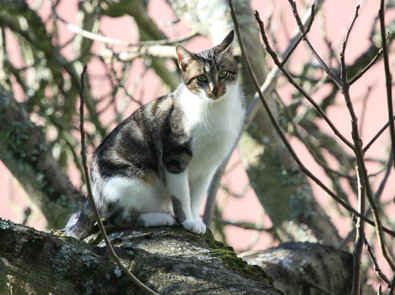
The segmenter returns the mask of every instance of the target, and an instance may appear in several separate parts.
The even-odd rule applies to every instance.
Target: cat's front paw
[[[205,223],[198,219],[193,219],[189,220],[184,220],[186,221],[182,222],[182,226],[189,231],[199,234],[204,234],[206,231],[206,227]]]

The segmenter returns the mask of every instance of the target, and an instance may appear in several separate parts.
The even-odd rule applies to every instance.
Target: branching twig
[[[291,46],[286,50],[285,55],[281,63],[281,66],[284,66],[288,59],[292,54],[296,48],[299,44],[302,39],[306,40],[306,36],[307,34],[310,30],[312,26],[314,20],[315,14],[315,6],[314,3],[311,7],[311,13],[309,19],[308,17],[308,22],[305,29],[304,28],[304,26],[302,22],[299,17],[300,25],[303,29],[300,29],[300,35],[297,39],[296,42],[290,44]]]
[[[88,197],[94,210],[95,216],[100,229],[104,238],[106,244],[109,251],[110,256],[114,261],[126,274],[130,279],[133,282],[148,294],[152,294],[159,295],[157,293],[143,283],[132,273],[123,265],[118,256],[115,252],[110,241],[108,237],[99,213],[97,208],[92,194],[87,165],[86,154],[85,140],[84,125],[84,77],[88,66],[85,65],[81,74],[81,80],[80,97],[81,101],[80,106],[80,122],[81,144],[81,155],[84,172],[87,188],[88,193]]]
[[[313,53],[313,54],[316,58],[322,67],[334,83],[340,88],[341,88],[341,83],[339,79],[329,68],[320,56],[316,51],[309,40],[304,35],[304,39],[310,49]],[[288,1],[292,8],[292,10],[298,26],[301,31],[302,32],[306,31],[305,30],[299,15],[297,11],[296,4],[293,0],[288,0]]]

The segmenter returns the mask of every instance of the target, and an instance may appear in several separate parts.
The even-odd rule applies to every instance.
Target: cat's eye
[[[199,75],[197,78],[198,82],[203,83],[207,83],[208,81],[207,77],[205,76],[207,75]]]
[[[220,71],[218,75],[219,79],[224,80],[229,79],[231,74],[229,73],[231,72],[225,71]]]

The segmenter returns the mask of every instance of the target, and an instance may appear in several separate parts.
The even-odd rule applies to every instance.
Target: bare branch
[[[355,82],[367,72],[377,61],[380,57],[383,51],[382,47],[381,49],[378,50],[376,55],[371,60],[361,71],[356,74],[349,80],[349,84],[351,85]]]
[[[392,164],[394,156],[395,151],[391,149],[390,154],[390,155],[386,169],[385,175],[380,183],[378,188],[376,192],[375,193],[374,198],[375,200],[379,200],[384,189],[390,174],[392,170]]]
[[[263,23],[259,17],[258,11],[256,13],[256,17],[262,33],[262,38],[265,44],[266,49],[271,56],[272,56],[273,60],[291,84],[311,103],[319,114],[320,114],[331,129],[347,146],[353,150],[354,148],[353,144],[349,140],[345,138],[326,115],[320,107],[306,91],[296,83],[296,82],[286,70],[282,67],[277,55],[273,49],[272,49],[264,32],[264,27]]]
[[[374,266],[374,270],[380,279],[387,283],[390,287],[390,283],[391,283],[389,280],[382,271],[379,266],[373,250],[372,248],[366,239],[366,237],[364,241],[364,242],[366,246],[370,257],[372,261]]]
[[[336,85],[340,88],[341,84],[339,79],[329,68],[320,56],[316,51],[305,35],[304,39],[308,46],[311,50],[318,61],[328,75]],[[299,27],[301,31],[302,32],[306,31],[305,30],[297,10],[295,1],[291,0],[288,0],[289,4],[291,5],[294,16]]]
[[[380,136],[390,124],[390,122],[387,122],[376,134],[365,146],[363,149],[363,152],[366,153],[366,152],[371,146]],[[395,115],[393,118],[393,121],[395,121]]]

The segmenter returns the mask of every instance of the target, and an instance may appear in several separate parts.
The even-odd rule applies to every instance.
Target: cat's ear
[[[193,59],[193,54],[183,47],[179,45],[177,46],[176,47],[176,52],[178,60],[178,63],[182,71],[185,71],[187,67]]]
[[[231,49],[232,45],[231,47],[234,37],[234,32],[233,30],[228,33],[228,34],[220,44],[215,47],[215,50],[216,54],[221,54],[227,52]]]

